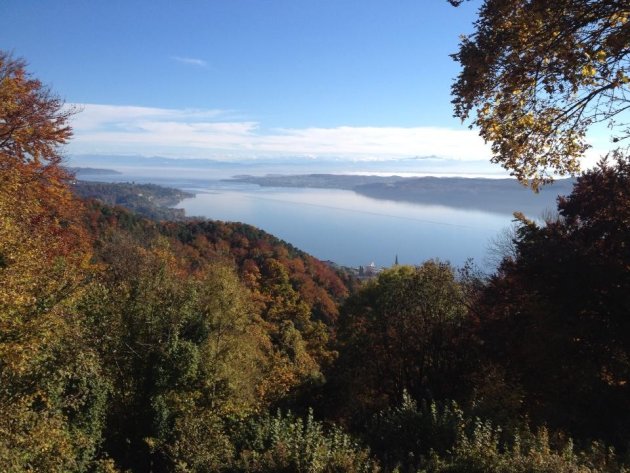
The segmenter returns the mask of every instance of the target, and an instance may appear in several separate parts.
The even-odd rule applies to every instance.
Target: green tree
[[[506,367],[505,372],[511,382],[522,384],[525,394],[524,407],[534,420],[567,430],[579,438],[599,437],[624,448],[630,431],[630,322],[627,316],[630,305],[630,250],[627,243],[630,239],[630,160],[619,157],[617,164],[612,166],[605,162],[579,178],[571,194],[559,202],[559,217],[539,225],[521,216],[515,241],[516,256],[505,259],[498,272],[491,280],[481,304],[476,310],[482,319],[481,326],[486,349],[494,360]]]
[[[335,376],[337,388],[346,400],[344,404],[352,410],[374,410],[388,405],[407,390],[416,398],[439,398],[460,392],[464,387],[453,381],[461,369],[458,353],[463,339],[466,309],[463,291],[449,264],[430,261],[419,267],[397,266],[381,273],[376,279],[369,281],[343,305],[339,322],[339,348],[340,356]]]
[[[535,189],[542,183],[550,181],[553,173],[574,174],[579,170],[579,161],[588,147],[586,133],[591,124],[604,123],[610,127],[612,142],[622,141],[630,136],[630,123],[627,112],[630,106],[630,9],[624,0],[484,0],[473,34],[463,39],[454,58],[461,63],[462,69],[452,89],[456,116],[465,121],[474,113],[472,124],[478,127],[483,138],[492,144],[492,161],[502,165],[523,182],[529,182]],[[463,0],[448,0],[453,4],[460,4]]]
[[[531,473],[571,473],[622,472],[626,471],[614,453],[599,443],[593,443],[586,449],[581,451],[575,448],[573,442],[560,432],[552,433],[544,427],[533,433],[525,423],[508,428],[468,414],[452,401],[417,403],[405,393],[401,404],[385,409],[373,417],[367,432],[367,440],[385,471],[401,471],[467,473],[510,473],[514,472]]]
[[[159,239],[148,248],[143,248],[127,235],[114,232],[103,245],[99,253],[107,267],[82,302],[82,309],[89,317],[93,326],[94,345],[98,346],[113,387],[105,433],[105,448],[119,466],[137,471],[213,471],[231,458],[232,448],[224,427],[225,419],[237,419],[252,413],[260,407],[258,392],[266,367],[265,349],[270,343],[249,300],[249,294],[231,268],[217,264],[201,269],[197,276],[191,276],[181,269],[166,243]]]
[[[353,439],[336,426],[327,429],[323,423],[315,420],[311,410],[304,420],[289,413],[285,415],[279,412],[275,417],[267,415],[253,420],[242,426],[236,440],[239,453],[230,472],[281,472],[312,473],[343,472],[350,473],[377,473],[379,469],[376,463],[370,458],[369,450],[363,448]]]

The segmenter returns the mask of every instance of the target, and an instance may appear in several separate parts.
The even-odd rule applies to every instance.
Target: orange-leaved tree
[[[83,471],[92,460],[100,435],[100,420],[106,398],[96,354],[82,343],[83,323],[72,307],[81,291],[90,256],[89,243],[79,223],[81,207],[72,197],[67,185],[68,175],[60,165],[59,147],[72,135],[68,123],[69,112],[61,100],[53,96],[43,85],[28,74],[23,61],[15,59],[8,53],[0,52],[0,386],[0,471]]]

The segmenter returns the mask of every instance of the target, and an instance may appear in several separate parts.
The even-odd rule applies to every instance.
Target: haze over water
[[[323,260],[330,260],[341,265],[355,267],[373,262],[378,266],[391,266],[397,255],[400,264],[418,264],[428,259],[437,258],[461,265],[470,257],[481,267],[488,270],[494,269],[487,264],[488,248],[491,241],[512,223],[513,216],[509,213],[495,213],[441,206],[375,199],[360,195],[350,190],[328,189],[261,187],[255,184],[231,182],[227,179],[235,174],[251,171],[238,168],[217,170],[126,168],[119,168],[123,174],[84,177],[89,179],[118,182],[154,183],[190,191],[196,194],[195,198],[186,199],[178,205],[189,216],[199,216],[216,220],[242,222],[256,226]],[[272,169],[258,169],[257,174],[264,174]]]
[[[346,190],[328,189],[262,188],[257,186],[227,183],[217,183],[209,189],[191,189],[197,193],[196,197],[182,201],[178,207],[185,209],[187,215],[197,215],[220,220],[245,222],[256,226],[323,260],[331,260],[342,265],[355,267],[373,262],[378,266],[391,266],[397,255],[400,264],[417,264],[427,259],[438,258],[461,266],[470,256],[483,266],[488,244],[502,229],[510,225],[512,216],[443,207],[372,199]]]

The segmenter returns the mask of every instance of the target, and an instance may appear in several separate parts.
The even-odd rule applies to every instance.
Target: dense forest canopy
[[[110,206],[122,206],[138,214],[157,220],[185,220],[185,213],[183,209],[172,208],[184,198],[193,197],[193,194],[176,189],[167,188],[153,184],[119,183],[106,183],[77,180],[72,183],[72,192],[84,199],[96,199]]]
[[[61,167],[60,146],[71,137],[64,105],[26,71],[24,62],[0,52],[0,453],[0,470],[10,472],[508,472],[623,472],[630,466],[630,324],[630,160],[621,151],[578,178],[570,194],[558,201],[558,215],[538,225],[519,214],[512,246],[493,275],[482,275],[471,265],[458,269],[446,262],[428,261],[416,266],[395,266],[362,284],[255,227],[207,220],[157,221],[102,202],[74,197],[69,173]],[[601,23],[606,55],[577,79],[577,92],[597,85],[609,68],[625,69],[625,52],[615,50],[627,37],[626,15]],[[486,34],[514,40],[513,31],[486,22],[489,18],[516,21],[538,2],[486,1],[479,24]],[[530,150],[518,148],[512,163],[521,179],[546,179],[537,166],[558,163],[542,153],[535,136]],[[552,139],[569,151],[580,151],[580,123],[574,131],[559,126]],[[508,121],[519,113],[493,101],[488,112]],[[623,4],[606,0],[595,13],[610,15]],[[534,10],[534,19],[559,22],[552,10]],[[492,138],[502,152],[512,134],[502,131]],[[473,91],[463,109],[483,105]],[[593,2],[559,2],[556,8],[587,6]],[[573,171],[571,153],[565,156],[559,170]],[[524,39],[543,33],[536,21]],[[550,94],[561,90],[554,81]],[[607,62],[614,53],[620,61]]]

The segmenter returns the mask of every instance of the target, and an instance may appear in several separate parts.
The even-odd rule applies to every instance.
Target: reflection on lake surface
[[[377,266],[391,266],[397,254],[400,264],[417,264],[427,259],[438,258],[461,266],[470,256],[483,268],[490,240],[511,223],[512,216],[438,206],[372,199],[350,191],[333,189],[263,188],[253,185],[215,181],[198,187],[186,186],[185,190],[196,192],[196,197],[184,200],[177,207],[185,209],[188,216],[201,216],[224,221],[238,221],[254,225],[323,260],[332,260],[339,264],[354,267],[374,261]]]

